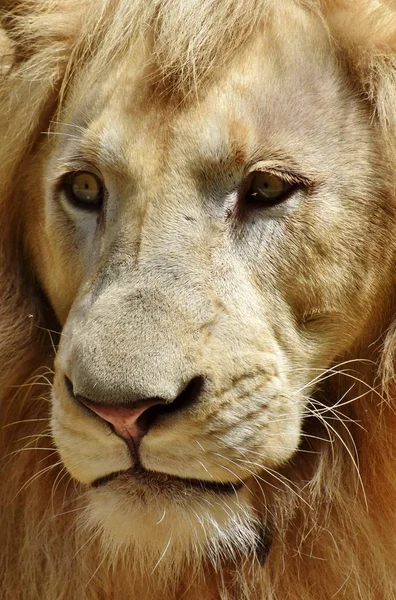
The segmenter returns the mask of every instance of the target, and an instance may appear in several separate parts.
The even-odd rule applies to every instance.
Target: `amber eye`
[[[98,177],[92,173],[84,171],[80,171],[68,175],[64,180],[63,187],[66,193],[68,199],[73,205],[86,210],[100,210],[103,204],[104,192],[104,188],[102,183]]]
[[[250,203],[260,205],[274,205],[284,200],[289,196],[291,191],[296,187],[295,184],[288,182],[280,177],[270,173],[258,171],[252,175],[247,196],[247,201]]]

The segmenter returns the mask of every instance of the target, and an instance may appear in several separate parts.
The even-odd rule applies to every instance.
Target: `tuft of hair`
[[[394,150],[396,133],[396,6],[394,2],[386,0],[373,1],[372,0],[325,0],[326,17],[333,35],[344,54],[344,59],[348,61],[351,74],[364,95],[371,103],[379,124],[389,144]]]

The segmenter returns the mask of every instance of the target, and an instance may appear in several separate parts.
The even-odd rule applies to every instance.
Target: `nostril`
[[[172,402],[168,402],[161,398],[148,398],[125,404],[118,404],[100,403],[74,393],[74,388],[73,384],[69,378],[65,376],[65,383],[67,390],[71,397],[84,407],[111,425],[115,433],[124,439],[138,441],[143,437],[153,423],[159,416],[173,413],[193,405],[201,393],[204,383],[204,378],[200,376],[193,378],[177,398]]]
[[[193,406],[201,394],[204,384],[204,377],[198,376],[191,380],[190,382],[183,391],[172,403],[162,404],[158,404],[148,408],[138,421],[142,421],[147,431],[153,425],[156,420],[162,416],[173,414],[189,407]]]
[[[81,396],[74,394],[73,385],[71,381],[66,376],[65,381],[67,389],[71,396],[81,405],[88,409],[92,413],[96,415],[111,425],[115,433],[126,440],[131,440],[138,441],[147,432],[146,421],[143,421],[141,417],[151,407],[162,400],[155,398],[133,403],[127,406],[114,404],[102,404]]]
[[[157,416],[175,413],[176,412],[187,409],[195,404],[202,392],[204,385],[204,377],[198,376],[191,380],[181,393],[170,403],[159,403],[146,411],[145,417],[151,424]]]

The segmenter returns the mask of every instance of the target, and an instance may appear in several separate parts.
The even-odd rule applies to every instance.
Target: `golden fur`
[[[379,600],[396,598],[396,478],[393,471],[396,459],[394,366],[396,338],[395,313],[396,203],[394,165],[396,145],[396,8],[392,1],[362,0],[228,0],[192,2],[183,1],[11,0],[1,2],[3,32],[0,38],[0,416],[1,444],[0,535],[0,597],[5,600],[185,599],[190,600]],[[206,498],[220,507],[205,511],[198,495],[184,502],[175,484],[175,503],[149,498],[156,526],[149,527],[146,512],[130,533],[128,522],[136,516],[126,504],[122,482],[116,491],[86,489],[95,476],[108,474],[101,464],[83,460],[95,446],[82,416],[67,405],[59,373],[66,371],[68,337],[77,337],[75,306],[80,301],[85,262],[74,257],[77,245],[67,241],[65,221],[50,222],[44,199],[52,170],[61,172],[67,162],[59,139],[74,143],[76,114],[80,111],[92,154],[99,154],[97,141],[106,129],[118,79],[134,100],[117,98],[117,114],[148,114],[148,130],[126,129],[128,136],[107,138],[117,182],[131,181],[131,163],[139,174],[148,164],[144,190],[155,201],[152,182],[165,177],[161,167],[169,164],[174,178],[196,146],[182,146],[203,131],[202,144],[208,139],[209,173],[220,172],[209,150],[215,123],[204,128],[218,97],[223,107],[236,86],[247,96],[245,73],[262,67],[258,57],[269,55],[269,82],[282,50],[290,57],[291,70],[301,68],[300,50],[324,71],[334,73],[335,83],[322,98],[324,115],[324,147],[344,146],[342,158],[327,154],[325,162],[362,189],[359,208],[325,231],[334,214],[325,194],[321,229],[304,213],[310,235],[320,230],[312,248],[307,235],[302,257],[288,264],[280,280],[290,312],[270,288],[271,326],[300,369],[306,356],[307,372],[293,380],[294,390],[304,388],[313,396],[311,410],[299,408],[304,419],[302,440],[296,453],[266,448],[268,464],[249,463],[250,480],[236,499]],[[215,418],[223,419],[222,409],[239,424],[241,405],[218,390],[243,384],[245,355],[233,355],[234,332],[242,337],[240,323],[216,338],[221,316],[226,322],[230,313],[218,301],[214,319],[204,322],[206,354],[200,367],[212,376],[216,395],[225,401]],[[163,317],[165,334],[155,321],[155,335],[171,345],[170,329],[185,337],[185,348],[195,348],[187,324],[195,326],[194,317],[177,317],[191,296],[182,289],[179,304]],[[135,252],[136,263],[147,264],[151,237],[134,238],[134,226],[123,222],[122,256]],[[241,139],[248,139],[250,128],[239,119],[232,123],[230,139],[237,142],[236,161],[247,158]],[[127,324],[119,316],[114,298],[126,293],[122,287],[106,296],[119,340]],[[290,84],[304,105],[310,103],[315,82],[301,77]],[[319,187],[323,184],[309,150],[301,159],[306,177]],[[293,406],[285,400],[285,428],[293,421],[281,444],[299,434]],[[108,460],[129,467],[122,442],[110,440]],[[99,349],[112,344],[92,323],[83,341],[86,354],[97,334]],[[222,264],[244,297],[251,290],[236,267]],[[251,314],[254,293],[243,319],[247,338],[262,326]],[[196,191],[182,180],[170,193],[183,200]],[[295,339],[298,318],[309,330],[306,347]],[[249,478],[229,447],[228,464],[240,469],[233,480]],[[309,279],[300,266],[323,261],[323,269]],[[171,146],[170,133],[160,128],[168,120],[179,134],[179,146]],[[142,229],[149,215],[131,204],[129,210]],[[273,108],[272,118],[280,129],[295,126]],[[169,513],[176,541],[161,522],[164,505]],[[92,126],[88,113],[100,97],[106,107],[98,109]],[[260,559],[261,543],[272,541],[264,566]],[[125,141],[136,136],[140,143],[135,155]],[[103,433],[95,421],[90,430],[104,444]],[[89,275],[90,286],[100,277],[102,265]],[[268,332],[265,359],[276,345]],[[123,357],[113,347],[113,372]],[[288,236],[298,236],[298,223],[290,222]],[[207,256],[201,247],[195,251],[205,269]],[[339,105],[343,122],[333,131]],[[158,301],[154,293],[150,308],[156,315]],[[305,116],[296,115],[298,125],[306,128]],[[137,73],[128,74],[128,64],[138,65]],[[240,301],[229,289],[230,304]],[[321,341],[312,351],[309,338]],[[176,275],[169,287],[180,288]],[[145,339],[137,338],[144,353]],[[60,343],[56,367],[53,357]],[[343,192],[349,203],[350,188]]]

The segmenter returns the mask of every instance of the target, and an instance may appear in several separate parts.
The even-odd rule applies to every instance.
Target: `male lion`
[[[318,600],[390,600],[396,598],[396,420],[394,402],[396,215],[396,6],[393,0],[3,0],[1,4],[0,179],[0,316],[1,488],[0,599],[5,600]]]

